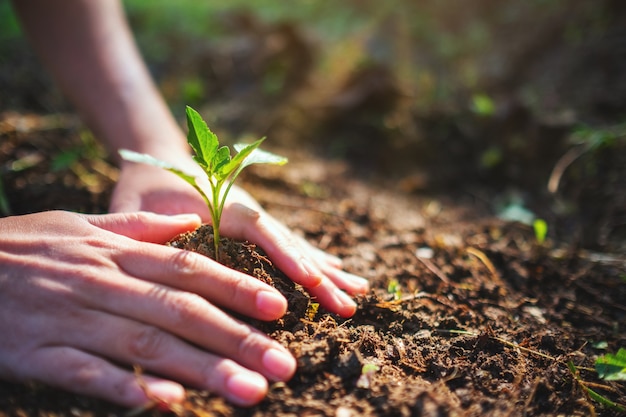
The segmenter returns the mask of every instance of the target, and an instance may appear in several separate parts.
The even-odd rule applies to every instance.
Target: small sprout
[[[393,294],[395,300],[399,300],[402,296],[402,294],[401,287],[398,280],[393,278],[389,281],[389,283],[387,289],[388,294]]]
[[[538,218],[536,219],[535,219],[533,223],[533,227],[535,235],[536,240],[538,244],[542,245],[545,241],[546,235],[547,237],[548,226],[545,220]]]
[[[371,381],[374,375],[380,370],[379,366],[373,363],[365,363],[362,367],[361,374],[357,380],[356,385],[358,388],[369,389],[371,385]]]
[[[502,163],[503,157],[502,151],[499,147],[493,146],[483,152],[480,157],[480,166],[485,169],[491,169],[497,166]]]
[[[237,153],[232,159],[228,146],[220,146],[217,136],[211,131],[198,113],[188,106],[186,110],[188,129],[187,139],[194,153],[193,158],[203,170],[210,186],[210,192],[206,192],[201,186],[202,178],[191,173],[184,167],[177,167],[148,155],[122,149],[119,152],[123,159],[130,161],[154,165],[174,173],[194,187],[202,196],[210,211],[214,233],[214,245],[216,260],[218,260],[220,235],[219,231],[221,218],[226,198],[235,180],[244,168],[252,164],[262,163],[282,165],[288,162],[286,158],[260,150],[259,147],[265,138],[260,139],[250,145],[240,144],[233,145]]]
[[[475,94],[472,98],[472,103],[471,108],[474,112],[480,116],[492,116],[495,112],[495,105],[492,99],[488,95],[484,94]]]
[[[589,383],[582,380],[578,370],[572,361],[568,361],[567,365],[571,373],[578,384],[586,393],[590,398],[596,401],[606,407],[617,410],[621,412],[626,412],[626,407],[609,399],[595,391],[589,387]]]
[[[607,380],[615,380],[626,381],[626,348],[620,348],[616,354],[607,353],[596,360],[595,365],[596,370],[600,378]]]
[[[319,303],[312,302],[308,307],[306,313],[306,315],[310,321],[313,321],[318,311],[319,307]]]

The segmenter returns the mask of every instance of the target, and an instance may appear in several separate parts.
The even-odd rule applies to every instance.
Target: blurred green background
[[[384,178],[406,192],[459,191],[481,196],[505,208],[518,205],[532,208],[546,218],[575,215],[580,219],[604,219],[623,232],[626,221],[626,144],[626,2],[619,0],[393,0],[299,1],[233,0],[228,2],[185,0],[128,0],[124,3],[139,46],[151,71],[175,115],[182,119],[185,104],[197,108],[220,137],[230,142],[268,136],[267,145],[306,150],[350,162],[354,174],[375,182]],[[44,73],[21,36],[8,1],[0,0],[0,110],[59,113],[71,110]]]

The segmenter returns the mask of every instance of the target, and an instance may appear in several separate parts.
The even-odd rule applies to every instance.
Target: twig
[[[561,179],[567,167],[573,163],[577,159],[581,156],[589,149],[589,145],[583,145],[581,146],[572,148],[565,153],[557,162],[554,167],[550,176],[547,187],[549,192],[553,194],[557,192]]]
[[[486,254],[478,249],[471,247],[467,247],[466,250],[467,253],[474,256],[480,260],[487,268],[492,275],[495,281],[501,282],[500,276],[495,267]]]
[[[578,371],[575,365],[571,361],[567,361],[567,365],[572,375],[578,384],[586,393],[590,398],[596,401],[605,406],[612,408],[621,412],[626,412],[626,405],[621,404],[610,400],[590,388],[590,386],[605,388],[605,387],[599,384],[594,384],[586,382],[581,379]]]
[[[154,408],[160,404],[166,404],[168,403],[150,394],[146,383],[142,375],[142,368],[138,364],[133,366],[135,378],[138,384],[144,393],[148,398],[148,402],[142,406],[136,407],[130,410],[124,414],[124,417],[135,417]]]
[[[417,256],[415,257],[421,262],[432,272],[443,282],[450,285],[450,281],[448,277],[432,262],[429,259]]]

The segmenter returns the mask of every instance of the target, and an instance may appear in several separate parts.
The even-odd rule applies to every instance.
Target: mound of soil
[[[311,305],[311,299],[301,286],[296,284],[292,281],[278,269],[273,264],[261,248],[250,242],[241,242],[225,237],[220,238],[219,257],[215,257],[213,226],[205,224],[193,231],[182,234],[167,242],[167,246],[193,251],[217,260],[224,265],[249,275],[263,282],[276,288],[286,299],[288,303],[288,311],[280,320],[273,324],[269,324],[259,321],[255,321],[245,317],[238,317],[242,320],[252,324],[268,333],[279,328],[290,328],[299,323],[300,319],[304,318]]]

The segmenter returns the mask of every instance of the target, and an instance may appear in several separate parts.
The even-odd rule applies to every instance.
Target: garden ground
[[[347,320],[327,314],[296,288],[289,288],[303,304],[281,322],[256,324],[290,349],[298,360],[298,370],[292,381],[272,385],[267,399],[254,408],[237,408],[208,393],[189,389],[189,404],[169,411],[179,415],[218,416],[553,416],[624,415],[603,403],[590,390],[613,402],[626,405],[626,384],[601,380],[593,368],[597,357],[626,346],[626,115],[625,3],[593,0],[534,2],[473,0],[467,8],[452,8],[444,2],[393,2],[304,2],[305,19],[273,22],[251,13],[212,13],[209,17],[193,8],[183,20],[181,9],[210,2],[128,2],[130,17],[151,70],[174,113],[181,116],[185,103],[199,109],[213,130],[226,142],[267,135],[264,147],[290,158],[284,167],[254,166],[242,174],[241,183],[266,209],[313,244],[344,259],[346,270],[370,279],[373,291],[358,300],[357,314]],[[54,88],[22,38],[0,37],[0,211],[6,215],[57,209],[103,214],[119,171]],[[0,382],[0,417],[123,416],[128,410],[107,403],[42,386]],[[320,19],[325,42],[310,42],[306,25]],[[257,13],[272,14],[281,2],[258,2]],[[531,224],[539,218],[549,225],[545,242]],[[216,33],[186,33],[191,21]],[[258,266],[281,282],[281,273],[265,262]],[[163,415],[166,411],[150,407],[142,415]],[[149,25],[169,20],[171,28]]]
[[[588,387],[617,403],[626,404],[626,388],[623,383],[601,381],[593,368],[598,355],[626,346],[624,258],[579,248],[569,242],[538,241],[531,226],[497,219],[484,199],[465,193],[408,193],[384,178],[361,179],[345,161],[325,159],[309,152],[284,150],[291,162],[284,167],[252,167],[241,183],[271,212],[312,243],[344,259],[346,270],[371,279],[372,292],[360,299],[357,314],[348,321],[311,308],[300,310],[297,317],[261,326],[291,350],[298,359],[299,368],[292,381],[272,385],[267,399],[253,409],[238,408],[206,393],[189,389],[189,404],[174,410],[177,414],[208,416],[271,416],[456,415],[460,416],[541,415],[620,415],[589,397]],[[52,209],[104,212],[117,169],[105,161],[82,153],[67,167],[51,168],[48,156],[85,146],[70,119],[4,115],[1,166],[17,161],[30,166],[3,177],[8,200],[15,213]],[[110,404],[41,386],[0,383],[0,416],[100,416],[121,415],[128,411]],[[157,410],[146,410],[146,414],[163,414]],[[261,267],[271,272],[270,263]]]

